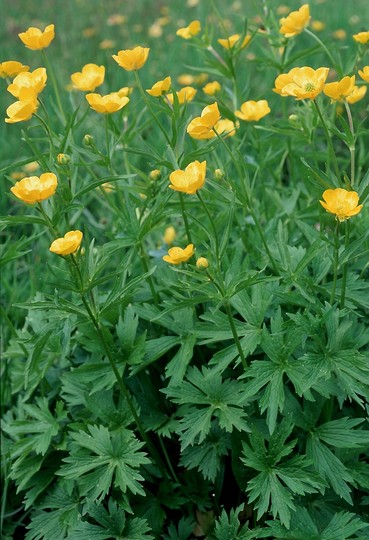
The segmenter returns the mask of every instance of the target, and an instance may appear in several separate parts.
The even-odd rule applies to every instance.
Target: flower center
[[[309,82],[305,84],[305,91],[308,92],[313,92],[311,91],[315,90],[315,86],[310,82]]]

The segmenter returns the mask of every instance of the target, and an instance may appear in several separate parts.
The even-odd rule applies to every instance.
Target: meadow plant
[[[22,154],[3,166],[9,212],[1,218],[3,237],[1,265],[4,270],[2,320],[3,501],[1,514],[4,539],[51,540],[128,539],[207,540],[254,539],[336,540],[369,538],[369,432],[367,421],[369,386],[369,140],[367,99],[369,31],[350,32],[345,47],[333,47],[324,23],[312,25],[311,18],[319,14],[319,5],[303,5],[296,11],[264,0],[254,17],[228,25],[212,2],[207,17],[178,22],[176,37],[189,56],[179,80],[180,67],[157,57],[155,74],[149,71],[157,50],[143,38],[139,47],[133,40],[116,53],[106,41],[98,58],[75,59],[68,80],[62,80],[53,51],[60,38],[58,24],[48,24],[44,30],[32,27],[18,35],[35,56],[6,60],[0,64],[3,86],[16,100],[8,105],[6,123],[21,124]],[[165,12],[156,22],[155,36],[167,24]],[[116,13],[109,25],[124,24]]]

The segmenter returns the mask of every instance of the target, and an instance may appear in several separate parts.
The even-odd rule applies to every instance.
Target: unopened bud
[[[164,242],[168,245],[172,245],[176,237],[176,232],[174,227],[172,226],[170,226],[165,229],[165,230],[163,238]]]
[[[70,163],[71,159],[71,157],[70,156],[66,154],[60,153],[57,157],[57,162],[61,165],[66,165]]]
[[[161,171],[158,169],[153,169],[149,174],[149,178],[153,181],[157,181],[161,179]]]
[[[209,265],[208,260],[204,257],[200,257],[196,262],[196,266],[198,270],[203,270],[207,269]]]
[[[215,172],[215,179],[219,181],[223,179],[225,175],[224,171],[220,169],[216,169]]]
[[[89,134],[86,134],[83,139],[83,144],[86,146],[91,146],[95,144],[95,140],[93,136]]]

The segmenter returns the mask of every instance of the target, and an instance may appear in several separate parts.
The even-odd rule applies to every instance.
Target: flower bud
[[[165,230],[163,238],[164,242],[168,245],[172,245],[176,237],[176,232],[174,227],[172,226],[170,226],[165,229]]]
[[[215,172],[215,179],[219,181],[223,179],[225,175],[224,171],[221,169],[216,169]]]
[[[155,181],[157,181],[161,179],[161,171],[158,169],[153,169],[149,174],[149,176],[150,180]]]
[[[200,257],[196,262],[196,268],[199,270],[205,270],[207,269],[209,265],[208,260],[204,257]]]
[[[69,155],[67,154],[60,153],[57,157],[57,162],[61,165],[66,165],[70,163],[71,159]]]
[[[83,144],[86,146],[93,146],[95,144],[95,140],[93,136],[89,134],[86,134],[83,139]]]

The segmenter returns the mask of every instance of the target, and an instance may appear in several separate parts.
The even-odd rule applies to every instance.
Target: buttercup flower
[[[235,34],[233,35],[232,35],[227,38],[220,38],[217,40],[220,45],[226,49],[231,49],[237,45],[240,38],[240,34]],[[240,46],[241,49],[245,48],[250,41],[252,36],[246,35],[242,42]]]
[[[166,228],[164,233],[163,240],[167,245],[172,245],[176,237],[176,232],[174,227],[172,226],[170,226]]]
[[[206,160],[201,163],[198,161],[194,161],[187,166],[184,171],[182,170],[177,170],[172,172],[169,177],[171,184],[169,187],[173,190],[189,194],[195,194],[197,190],[201,188],[205,184],[206,166]]]
[[[354,86],[352,91],[350,95],[346,97],[346,101],[350,104],[353,104],[361,100],[365,95],[367,91],[367,87],[365,86],[357,87],[359,86]]]
[[[277,77],[275,81],[275,87],[273,90],[283,96],[294,96],[297,100],[302,99],[315,99],[319,93],[323,90],[324,85],[329,72],[329,68],[322,67],[315,70],[310,67],[303,67],[301,68],[294,68],[287,74],[282,74]]]
[[[178,75],[177,81],[180,85],[187,86],[188,86],[194,83],[195,82],[195,78],[193,75],[189,74],[183,74],[179,76]]]
[[[206,84],[202,89],[205,94],[209,95],[213,95],[220,91],[221,90],[221,86],[219,82],[218,81],[214,81]]]
[[[169,76],[162,80],[161,80],[155,83],[151,88],[145,91],[150,95],[154,97],[158,97],[161,96],[166,93],[169,89],[171,85],[171,77]]]
[[[36,99],[32,100],[24,101],[17,101],[12,104],[7,108],[6,112],[8,116],[5,120],[6,123],[15,123],[23,121],[29,120],[36,111],[38,107],[38,103]]]
[[[235,111],[235,115],[242,120],[247,121],[257,121],[265,116],[270,113],[270,109],[267,101],[265,100],[254,101],[250,101],[244,102],[241,106],[239,111]]]
[[[139,46],[132,49],[121,50],[117,54],[112,56],[113,58],[119,65],[121,67],[127,71],[132,71],[137,70],[142,68],[146,62],[151,48],[146,48]]]
[[[342,40],[346,39],[347,34],[345,30],[343,29],[338,29],[332,33],[333,37],[337,39]]]
[[[54,24],[52,24],[47,26],[43,32],[39,28],[31,27],[25,32],[18,34],[19,37],[26,47],[32,50],[40,50],[45,48],[49,46],[55,36]]]
[[[185,262],[189,260],[193,255],[195,250],[193,244],[189,244],[185,249],[179,247],[175,247],[168,249],[168,255],[163,256],[163,260],[171,264],[177,265],[181,263],[181,262]]]
[[[179,104],[184,104],[185,102],[189,102],[193,100],[197,92],[198,91],[194,88],[190,86],[185,86],[180,90],[176,93],[178,100]],[[172,105],[174,101],[172,93],[166,95],[166,97]]]
[[[198,270],[203,270],[207,269],[209,265],[208,260],[204,257],[200,257],[196,262],[196,266]]]
[[[189,39],[199,34],[201,30],[201,25],[200,21],[196,20],[194,20],[186,27],[181,28],[177,30],[176,35],[177,35],[185,39]]]
[[[215,132],[220,135],[220,134],[224,134],[224,137],[228,137],[233,136],[236,134],[236,130],[239,126],[239,122],[237,122],[237,127],[234,122],[228,119],[221,119],[215,124],[214,128]]]
[[[55,254],[65,256],[76,252],[79,248],[83,238],[83,233],[78,230],[74,230],[76,231],[71,231],[65,234],[63,238],[59,238],[52,242],[51,246],[50,246],[49,250]]]
[[[95,88],[103,84],[105,75],[105,66],[99,66],[90,62],[89,64],[84,65],[81,72],[76,72],[71,75],[71,79],[73,83],[73,88],[83,91],[87,91],[91,92],[95,90]]]
[[[322,31],[325,27],[326,26],[325,23],[319,20],[313,20],[311,24],[311,28],[315,31],[318,32]]]
[[[110,39],[103,39],[99,44],[99,49],[105,50],[115,48],[116,42]]]
[[[369,82],[369,66],[366,66],[362,68],[364,69],[358,71],[358,72],[360,76],[364,81]]]
[[[324,94],[331,98],[333,101],[340,100],[344,100],[348,95],[352,94],[355,83],[355,75],[351,76],[347,76],[343,77],[340,81],[336,82],[328,83],[324,85],[323,90]]]
[[[324,200],[319,202],[326,210],[328,212],[336,215],[336,217],[340,222],[344,221],[357,214],[361,211],[363,205],[358,205],[359,199],[359,195],[354,191],[350,191],[341,188],[329,189],[325,191],[322,196]]]
[[[366,31],[353,35],[353,39],[357,42],[363,44],[365,44],[369,42],[369,31]]]
[[[26,72],[30,70],[29,66],[24,65],[20,62],[16,61],[7,61],[0,63],[0,77],[4,78],[9,77],[13,78],[14,77],[22,72]]]
[[[13,96],[18,98],[22,101],[33,100],[33,102],[46,86],[47,77],[46,68],[36,68],[33,72],[23,72],[16,76],[11,84],[6,88]]]
[[[118,95],[121,97],[127,97],[131,95],[133,91],[133,87],[123,87],[117,91]]]
[[[103,96],[96,93],[90,93],[85,96],[89,104],[92,109],[99,113],[108,114],[121,110],[130,100],[128,97],[120,97],[118,92],[114,92]]]
[[[32,204],[43,201],[51,196],[55,193],[58,183],[56,175],[52,173],[43,173],[40,177],[34,176],[24,178],[18,182],[11,188],[11,192],[19,199],[28,204]]]
[[[193,119],[190,123],[187,128],[187,132],[192,138],[199,139],[207,139],[212,138],[216,135],[213,129],[215,125],[220,119],[220,115],[217,103],[214,103],[204,108],[201,114],[201,117],[197,117]]]
[[[280,20],[281,27],[280,28],[280,32],[287,38],[292,37],[301,33],[308,24],[310,19],[310,12],[308,4],[304,4],[298,11],[294,11],[290,13],[287,17]]]

